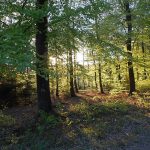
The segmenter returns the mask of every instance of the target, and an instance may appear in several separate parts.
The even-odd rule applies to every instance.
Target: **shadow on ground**
[[[85,98],[85,97],[81,95],[78,97],[66,100],[65,104],[60,102],[56,103],[56,110],[60,113],[60,117],[42,115],[44,116],[38,120],[30,125],[27,129],[25,128],[19,133],[15,131],[7,135],[5,139],[0,142],[1,148],[6,149],[20,149],[55,150],[150,150],[150,140],[149,142],[150,131],[149,104],[140,99],[136,98],[127,98],[126,96],[122,97],[116,99],[112,99],[115,97],[110,97],[111,100],[106,101],[102,101],[95,103],[89,102],[89,99]],[[3,135],[7,128],[5,126],[3,129]],[[90,100],[93,95],[88,97]]]

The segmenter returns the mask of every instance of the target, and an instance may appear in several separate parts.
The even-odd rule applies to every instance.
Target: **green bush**
[[[40,111],[40,122],[42,126],[42,124],[45,125],[43,124],[48,125],[52,127],[56,126],[60,121],[58,117],[57,117],[53,115],[45,113],[47,112]]]

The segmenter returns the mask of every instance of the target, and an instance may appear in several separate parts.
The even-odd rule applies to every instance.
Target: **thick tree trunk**
[[[131,44],[132,40],[131,37],[132,29],[132,25],[131,20],[132,22],[131,12],[129,2],[127,2],[125,3],[126,15],[126,20],[128,31],[127,47],[128,55],[128,64],[129,80],[130,88],[129,95],[133,95],[132,94],[135,90],[135,83],[134,72],[133,68],[132,55],[132,48]]]
[[[48,24],[47,20],[47,16],[45,16],[41,18],[40,17],[36,24],[36,31],[37,29],[36,38],[36,47],[37,65],[36,64],[37,70],[36,74],[37,82],[37,86],[38,104],[38,109],[46,112],[50,112],[51,110],[51,100],[50,95],[49,80],[49,76],[47,72],[46,72],[48,69],[48,50],[47,33],[47,24]],[[37,0],[36,6],[37,10],[42,9],[42,7],[48,2],[45,0]]]
[[[72,55],[72,51],[70,48],[69,53],[69,66],[70,80],[70,96],[72,97],[76,96],[75,93],[74,89],[73,76],[73,66]]]
[[[99,85],[100,91],[103,95],[104,92],[102,82],[102,78],[101,69],[101,65],[99,61],[98,67],[99,66],[98,70],[99,76]]]

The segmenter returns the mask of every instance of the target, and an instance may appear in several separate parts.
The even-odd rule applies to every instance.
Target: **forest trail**
[[[135,96],[129,98],[127,94],[123,93],[115,95],[106,94],[100,94],[93,92],[87,91],[81,91],[77,96],[73,98],[68,98],[55,103],[56,107],[63,118],[61,128],[57,129],[57,127],[49,131],[53,133],[54,140],[50,141],[48,138],[44,137],[45,141],[50,142],[51,143],[44,148],[55,150],[150,150],[150,115],[149,104],[140,100]],[[26,127],[30,127],[31,124],[33,124],[33,119],[35,116],[37,111],[36,106],[30,105],[32,106],[26,106],[10,108],[7,110],[5,112],[15,118],[16,122],[12,129],[8,128],[3,128],[8,130],[6,130],[5,136],[16,133],[21,137],[24,132],[18,134],[17,132],[19,132]],[[3,138],[3,140],[9,139],[6,137],[6,139]],[[55,136],[56,130],[57,130],[57,134]],[[13,144],[9,144],[12,146],[13,148]],[[33,143],[38,141],[35,140]],[[42,132],[47,132],[46,130]],[[34,135],[35,133],[31,133]]]

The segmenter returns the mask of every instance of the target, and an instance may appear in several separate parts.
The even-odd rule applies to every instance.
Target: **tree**
[[[98,70],[99,76],[99,88],[101,93],[103,94],[104,92],[103,88],[102,81],[101,69],[101,65],[100,60],[98,66],[99,66]]]
[[[73,74],[74,76],[73,71],[73,62],[72,55],[73,57],[72,50],[71,48],[69,51],[69,67],[70,79],[69,84],[70,82],[70,93],[71,97],[74,97],[75,95],[74,87],[74,83]]]
[[[59,97],[59,79],[58,66],[58,58],[57,54],[55,59],[56,63],[55,65],[56,71],[56,97]],[[57,52],[56,51],[56,53],[57,53]]]
[[[127,0],[125,3],[126,18],[127,28],[128,29],[127,34],[127,40],[126,44],[128,55],[128,66],[129,78],[130,88],[129,95],[133,95],[132,94],[135,90],[135,81],[133,67],[133,65],[132,58],[133,60],[132,55],[132,46],[131,44],[132,40],[131,35],[132,37],[131,33],[132,35],[132,17],[131,13],[130,4]]]
[[[37,67],[36,71],[37,85],[38,103],[38,109],[46,112],[50,112],[52,110],[51,103],[50,93],[49,82],[48,65],[48,49],[47,36],[48,24],[47,17],[45,14],[39,18],[38,19],[36,23],[36,31],[37,29],[36,38],[36,49],[37,63],[36,67]],[[37,0],[36,5],[37,12],[43,10],[44,12],[44,8],[47,4],[47,0]]]
[[[78,89],[77,80],[77,73],[76,72],[77,68],[76,55],[76,51],[74,49],[74,80],[75,92],[78,93]]]

